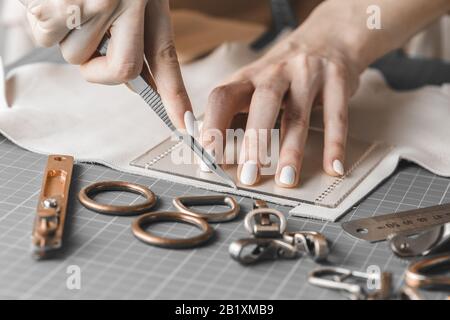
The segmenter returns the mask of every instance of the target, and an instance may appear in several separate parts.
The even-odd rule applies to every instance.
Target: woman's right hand
[[[176,51],[174,45],[168,0],[19,0],[27,7],[28,17],[33,35],[38,45],[47,47],[59,44],[62,54],[66,61],[72,64],[80,65],[81,72],[85,79],[91,82],[113,85],[127,82],[137,77],[142,71],[144,64],[144,53],[147,60],[156,85],[169,114],[176,127],[185,128],[185,113],[192,110],[182,78]],[[94,56],[97,49],[106,32],[110,33],[111,38],[107,53],[105,57]]]

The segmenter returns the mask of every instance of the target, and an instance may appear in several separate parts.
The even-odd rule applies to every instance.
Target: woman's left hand
[[[239,113],[248,112],[245,138],[239,162],[238,175],[240,182],[246,185],[252,185],[258,182],[261,172],[260,145],[267,142],[258,132],[270,130],[274,127],[280,108],[284,108],[281,125],[281,138],[280,153],[275,178],[276,183],[283,187],[295,187],[299,182],[303,156],[308,133],[311,110],[316,103],[323,103],[325,133],[323,167],[330,176],[340,176],[344,174],[344,166],[347,131],[347,107],[350,96],[355,92],[359,78],[359,71],[351,55],[341,49],[345,45],[337,41],[330,43],[328,34],[310,34],[306,26],[297,30],[259,60],[237,72],[231,79],[211,93],[204,120],[202,140],[207,150],[215,149],[212,131],[220,130],[224,136],[234,116]],[[314,25],[321,25],[316,20]]]

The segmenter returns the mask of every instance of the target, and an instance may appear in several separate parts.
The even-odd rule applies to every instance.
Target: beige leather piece
[[[275,183],[273,175],[265,175],[258,184],[250,187],[241,184],[237,178],[237,165],[223,165],[225,170],[235,181],[239,189],[248,191],[253,198],[266,199],[267,195],[281,203],[288,201],[294,203],[307,202],[317,205],[333,208],[337,207],[345,198],[370,172],[383,158],[391,148],[381,144],[364,142],[349,138],[346,159],[347,166],[345,176],[338,178],[329,176],[324,173],[321,160],[323,151],[323,131],[310,130],[301,173],[301,183],[298,187],[290,189],[278,187]],[[216,185],[222,182],[212,173],[201,172],[197,163],[187,164],[179,163],[179,158],[190,155],[187,159],[194,159],[190,150],[185,144],[179,143],[169,138],[156,147],[150,150],[142,156],[131,162],[131,164],[145,169],[167,173],[205,182],[216,181]],[[232,151],[232,145],[228,144],[227,149]]]

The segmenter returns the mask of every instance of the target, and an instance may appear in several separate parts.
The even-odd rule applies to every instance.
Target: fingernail
[[[200,163],[200,170],[203,172],[207,173],[211,172],[210,168],[202,161]],[[215,157],[215,153],[214,150],[208,151],[209,150],[205,150],[213,157]]]
[[[286,166],[284,167],[283,167],[280,174],[279,179],[282,184],[289,185],[293,185],[295,182],[296,172],[294,167],[290,166]]]
[[[192,111],[186,111],[184,115],[184,121],[186,129],[189,135],[196,137],[195,126],[196,119]]]
[[[345,173],[343,163],[339,160],[334,160],[333,164],[333,168],[336,173],[342,176]]]
[[[248,161],[243,164],[243,166],[241,172],[240,179],[241,183],[245,185],[253,185],[256,181],[257,177],[258,169],[257,165],[255,161]]]

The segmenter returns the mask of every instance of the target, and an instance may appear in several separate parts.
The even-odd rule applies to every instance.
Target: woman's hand
[[[89,81],[98,83],[114,85],[124,83],[137,77],[142,71],[144,64],[144,54],[148,61],[154,80],[174,124],[179,128],[183,128],[185,112],[192,110],[183,82],[178,61],[173,39],[168,0],[20,0],[26,5],[32,32],[37,43],[42,46],[52,46],[58,43],[64,57],[69,63],[79,65],[83,76]],[[95,56],[96,49],[107,32],[110,32],[111,39],[106,57]],[[79,25],[72,24],[79,18]],[[81,17],[76,17],[77,12],[81,13]]]
[[[298,184],[308,132],[311,110],[316,104],[323,105],[325,138],[324,145],[323,168],[330,176],[342,176],[345,172],[345,154],[348,118],[347,113],[348,101],[357,88],[360,73],[375,60],[391,50],[399,47],[415,33],[448,11],[450,7],[450,0],[345,0],[328,0],[319,5],[299,28],[286,39],[282,41],[261,59],[237,72],[229,81],[214,90],[210,96],[205,116],[202,141],[208,150],[217,150],[217,145],[211,137],[215,138],[217,129],[224,133],[237,113],[248,112],[248,119],[244,143],[239,161],[238,177],[243,184],[252,185],[258,182],[261,170],[261,158],[265,157],[260,147],[267,143],[265,135],[260,133],[273,128],[280,109],[284,108],[281,126],[281,147],[275,179],[278,185],[285,187],[293,187]],[[375,7],[379,8],[381,29],[372,29],[368,27],[369,12],[368,7]]]
[[[283,187],[293,187],[298,184],[301,171],[303,156],[308,133],[311,110],[318,103],[323,104],[325,133],[323,167],[330,176],[340,176],[344,174],[344,167],[347,130],[347,107],[349,98],[356,90],[359,77],[358,64],[348,49],[347,39],[334,38],[327,28],[311,30],[310,28],[320,28],[330,17],[310,17],[315,20],[306,23],[287,38],[277,45],[261,59],[237,72],[229,81],[214,90],[210,96],[203,126],[203,143],[209,151],[216,147],[210,131],[220,130],[223,134],[235,115],[242,112],[248,112],[248,117],[243,147],[239,161],[238,178],[244,185],[252,185],[258,182],[261,170],[261,151],[257,148],[264,142],[264,135],[256,134],[272,129],[275,124],[280,108],[284,108],[281,124],[281,142],[279,159],[275,177],[276,183]]]

